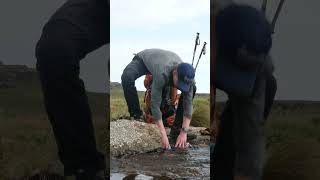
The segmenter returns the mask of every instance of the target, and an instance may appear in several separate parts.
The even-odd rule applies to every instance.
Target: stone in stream
[[[121,119],[121,120],[114,121],[110,123],[110,152],[112,156],[119,156],[127,154],[142,153],[152,151],[156,149],[161,148],[161,138],[159,130],[155,124],[149,124],[141,122]]]
[[[135,121],[122,119],[120,120],[110,122],[110,152],[112,156],[118,156],[130,154],[150,152],[161,148],[161,136],[158,128],[156,124],[151,124]],[[190,134],[194,134],[198,137],[189,143],[194,144],[198,144],[205,143],[209,142],[210,136],[201,136],[200,130],[207,129],[202,127],[190,127]],[[167,133],[169,134],[169,130]]]

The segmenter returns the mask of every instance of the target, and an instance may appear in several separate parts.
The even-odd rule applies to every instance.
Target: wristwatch
[[[189,128],[186,128],[182,127],[181,130],[182,131],[186,133],[189,131]]]

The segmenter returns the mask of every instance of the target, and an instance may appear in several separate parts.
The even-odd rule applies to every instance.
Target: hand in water
[[[175,147],[180,148],[187,148],[187,134],[185,132],[181,132],[178,137],[176,143]]]
[[[163,136],[162,137],[162,147],[167,150],[170,150],[171,148],[167,135]]]

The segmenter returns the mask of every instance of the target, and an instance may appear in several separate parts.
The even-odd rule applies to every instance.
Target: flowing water
[[[165,152],[159,150],[156,152],[124,156],[119,158],[111,158],[111,180],[126,179],[140,179],[138,180],[161,179],[210,179],[210,151],[209,146],[202,146],[195,148],[190,148],[187,150],[182,151],[182,150],[165,151]]]

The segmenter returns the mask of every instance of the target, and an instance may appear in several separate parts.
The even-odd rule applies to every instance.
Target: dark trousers
[[[89,172],[94,172],[105,169],[106,166],[103,154],[97,151],[91,112],[88,101],[83,81],[79,78],[80,62],[87,54],[109,42],[109,9],[105,4],[103,7],[99,1],[91,0],[69,0],[60,8],[55,13],[44,27],[41,37],[36,46],[37,69],[39,74],[43,92],[46,110],[53,129],[57,144],[59,157],[64,166],[66,175],[74,174],[76,170],[82,169]]]
[[[233,180],[235,175],[242,175],[251,177],[255,180],[261,179],[264,160],[265,148],[264,125],[272,106],[277,88],[276,79],[271,75],[265,75],[265,74],[258,77],[255,84],[253,96],[248,98],[235,97],[229,94],[229,99],[221,116],[221,121],[216,142],[216,144],[211,160],[213,167],[213,175],[215,180]]]
[[[183,116],[184,111],[183,104],[183,94],[181,94],[179,98],[178,105],[176,112],[175,120],[170,132],[170,136],[173,144],[174,143],[175,145],[175,142],[180,132],[181,127],[182,129],[183,120],[184,114]],[[196,93],[196,89],[197,89],[195,85],[193,87],[193,99]]]
[[[125,68],[121,77],[123,90],[125,99],[127,103],[128,110],[130,115],[130,117],[134,117],[139,118],[142,114],[142,112],[140,106],[139,99],[137,91],[135,84],[136,79],[137,79],[142,76],[148,74],[149,72],[142,60],[142,59],[137,56],[135,56],[131,62]]]

